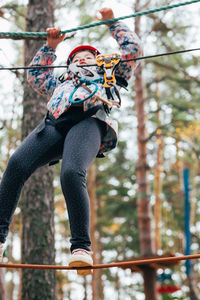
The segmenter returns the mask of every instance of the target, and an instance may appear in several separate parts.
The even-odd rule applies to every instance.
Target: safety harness
[[[113,105],[120,107],[121,105],[121,98],[117,86],[126,88],[128,84],[123,78],[115,76],[115,70],[121,59],[120,55],[116,53],[112,54],[106,55],[97,55],[96,58],[97,67],[87,65],[87,66],[78,65],[71,63],[68,68],[68,74],[70,74],[70,80],[71,78],[75,87],[70,95],[69,99],[69,103],[74,104],[81,103],[89,99],[94,97],[103,102],[105,108],[108,113]],[[83,99],[72,99],[76,91],[81,87],[88,91],[90,94]],[[106,93],[107,99],[102,98],[96,94],[99,88],[98,83],[102,83],[105,89]],[[113,88],[115,93],[117,97],[117,101],[114,100],[113,94],[110,89]],[[64,76],[58,78],[63,82],[66,80]],[[93,90],[88,86],[94,86]]]
[[[82,103],[90,98],[94,97],[102,101],[104,104],[96,105],[84,112],[80,108],[80,111],[76,110],[75,112],[71,111],[70,115],[68,111],[64,113],[57,119],[56,119],[48,112],[45,118],[42,123],[38,126],[37,130],[37,134],[41,134],[48,123],[56,128],[60,133],[65,135],[67,130],[80,121],[95,114],[100,110],[105,113],[109,114],[113,104],[120,108],[121,104],[121,100],[117,86],[122,87],[126,89],[128,84],[126,80],[122,78],[115,75],[115,70],[120,61],[120,55],[114,54],[108,55],[99,55],[96,57],[97,67],[91,66],[78,66],[75,64],[71,63],[68,68],[68,73],[62,74],[59,78],[60,81],[63,82],[70,79],[72,80],[75,88],[70,95],[69,100],[69,104],[77,104]],[[73,99],[76,92],[81,86],[90,93],[83,99]],[[96,94],[99,88],[98,83],[102,83],[105,88],[107,99],[102,98]],[[114,100],[111,90],[112,86],[114,89],[114,91],[117,96],[117,101]],[[57,163],[59,161],[51,161],[50,165]],[[104,157],[104,154],[98,154],[97,157]],[[93,86],[94,88],[92,91],[88,86]],[[67,75],[67,78],[64,77]]]

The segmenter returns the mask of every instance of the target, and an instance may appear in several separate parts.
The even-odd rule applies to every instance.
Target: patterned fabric
[[[47,108],[52,115],[57,119],[64,112],[68,110],[71,105],[69,102],[69,98],[74,89],[74,84],[70,77],[66,81],[62,82],[53,74],[53,68],[42,68],[40,69],[29,69],[27,75],[28,80],[34,89],[39,93],[47,96],[48,100]],[[130,32],[127,26],[122,22],[115,22],[110,28],[111,35],[117,42],[119,44],[122,60],[136,58],[142,55],[142,51],[139,40],[135,33]],[[106,133],[101,145],[100,154],[112,149],[116,146],[118,133],[118,125],[116,121],[111,118],[109,114],[103,114],[102,111],[97,111],[97,113],[93,116],[107,123],[107,128]],[[41,65],[52,65],[56,58],[55,50],[45,44],[36,54],[31,63],[30,66]],[[120,63],[116,69],[115,74],[127,80],[131,78],[133,72],[137,65],[135,61]],[[86,111],[90,108],[103,103],[101,101],[94,97],[90,98],[83,103],[84,111]],[[90,93],[80,86],[73,95],[73,99],[85,99]],[[105,89],[101,83],[98,83],[98,90],[96,94],[102,98],[107,99]],[[115,95],[114,88],[111,88],[111,92],[113,96]],[[92,92],[94,88],[94,85],[88,86]]]

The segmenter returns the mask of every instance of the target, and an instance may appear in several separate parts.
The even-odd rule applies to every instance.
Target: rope
[[[39,35],[31,36],[33,35],[25,36],[27,35],[23,36],[22,37],[21,33],[17,33],[19,34],[13,36],[12,34],[10,38],[10,35],[7,33],[9,32],[0,32],[0,39],[8,39],[12,38],[14,40],[19,40],[23,39],[30,40],[42,40],[46,41],[46,36],[37,36]],[[76,33],[75,32],[70,35],[67,35],[64,39],[64,41],[70,39],[74,37]]]
[[[189,5],[195,3],[200,2],[200,0],[191,0],[193,1],[188,1],[171,5],[164,6],[156,9],[152,9],[135,13],[130,15],[120,17],[106,20],[85,25],[76,27],[71,29],[60,31],[60,34],[66,33],[70,33],[71,32],[85,29],[102,25],[104,24],[113,23],[120,20],[137,17],[138,16],[146,15],[157,12],[163,11],[174,8],[182,6]],[[0,38],[14,38],[18,37],[24,38],[32,36],[32,37],[39,36],[47,36],[49,35],[45,32],[0,32]]]
[[[142,56],[137,58],[124,60],[121,60],[120,63],[132,61],[142,60],[147,59],[159,57],[171,55],[185,53],[189,52],[196,51],[200,50],[200,48],[192,48],[194,49],[189,49],[176,51],[164,53],[156,54],[157,55]],[[40,66],[42,65],[37,66],[37,65],[35,66],[31,66],[13,67],[0,67],[0,71],[3,70],[21,70],[19,69],[25,70],[30,69],[47,68],[66,68],[66,65],[48,65]],[[97,64],[92,64],[88,65],[76,65],[79,67],[88,67],[97,66]]]
[[[4,268],[33,269],[46,269],[63,270],[67,270],[88,269],[97,269],[110,268],[117,267],[126,268],[141,265],[148,265],[158,263],[164,263],[168,262],[185,260],[192,259],[200,259],[200,254],[196,254],[194,255],[188,255],[172,257],[157,258],[149,259],[144,259],[136,260],[125,262],[120,262],[107,264],[103,264],[95,265],[91,267],[73,267],[53,265],[39,265],[33,264],[35,265],[29,264],[6,264],[0,263],[0,268]]]
[[[97,82],[102,80],[101,79],[101,78],[96,81],[94,80],[90,80],[79,78],[80,85],[77,85],[70,95],[69,98],[69,103],[74,104],[82,103],[87,100],[93,97],[96,93],[98,89],[98,87]],[[94,85],[95,87],[94,91],[90,91],[90,95],[86,97],[83,99],[77,100],[73,100],[73,96],[80,86],[81,88],[83,83],[85,83],[86,87],[88,85]]]
[[[142,60],[147,59],[159,57],[171,55],[185,53],[195,51],[199,51],[200,49],[200,48],[194,48],[192,49],[188,49],[175,51],[171,52],[156,54],[157,55],[142,56],[137,58],[131,59],[121,60],[120,63],[132,61]],[[40,66],[42,65],[37,66],[37,65],[35,66],[31,66],[13,67],[0,67],[0,71],[3,70],[18,70],[22,69],[23,70],[30,69],[47,68],[66,68],[66,65],[48,65]],[[92,64],[88,65],[76,65],[79,67],[88,67],[97,66],[97,64]]]

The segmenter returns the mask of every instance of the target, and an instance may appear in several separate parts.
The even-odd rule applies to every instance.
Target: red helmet
[[[70,64],[73,57],[75,53],[86,50],[88,50],[94,53],[95,56],[101,53],[95,48],[89,45],[82,45],[80,46],[79,46],[73,49],[69,55],[67,61],[67,65],[69,65]]]

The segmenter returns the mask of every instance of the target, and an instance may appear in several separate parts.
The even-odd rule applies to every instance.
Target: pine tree
[[[184,247],[183,243],[184,235],[184,206],[182,184],[182,169],[185,161],[190,162],[192,173],[198,169],[195,157],[198,157],[199,142],[195,133],[198,127],[199,111],[199,101],[197,100],[199,91],[199,79],[192,74],[191,70],[191,66],[197,68],[196,63],[196,59],[191,55],[175,55],[149,61],[146,65],[146,69],[151,70],[151,77],[147,78],[147,104],[149,102],[148,115],[154,129],[150,135],[150,140],[154,150],[151,152],[155,152],[155,141],[162,133],[163,145],[163,171],[161,174],[163,183],[162,198],[162,234],[162,250],[172,252],[184,252]],[[156,40],[156,46],[159,51],[167,52],[186,48],[191,41],[191,27],[186,24],[190,23],[188,10],[180,9],[175,18],[171,17],[175,11],[172,11],[171,16],[165,24],[165,14],[155,14],[151,16],[153,32],[151,34]],[[159,105],[155,105],[157,96],[155,86],[159,84]],[[160,123],[156,121],[156,114],[159,109]],[[151,111],[151,107],[154,101],[154,112]],[[193,294],[192,287],[190,284],[190,290]],[[173,147],[175,151],[169,151]],[[186,131],[189,133],[187,137]],[[151,156],[155,159],[155,155]]]
[[[22,263],[54,264],[55,255],[54,244],[54,213],[53,190],[52,182],[53,178],[52,170],[47,167],[42,167],[33,174],[26,184],[23,193],[23,202],[22,211],[23,229],[22,252]],[[22,299],[55,299],[55,272],[51,270],[24,270],[22,277]],[[23,109],[24,107],[22,130],[22,138],[24,139],[39,123],[45,115],[46,109],[45,105],[46,99],[35,93],[25,79],[24,88]],[[52,27],[54,20],[53,16],[54,10],[54,0],[42,1],[35,0],[29,1],[27,15],[26,31],[35,31],[33,32],[45,31],[47,27]],[[29,64],[32,58],[43,42],[31,40],[25,40],[25,65]]]

